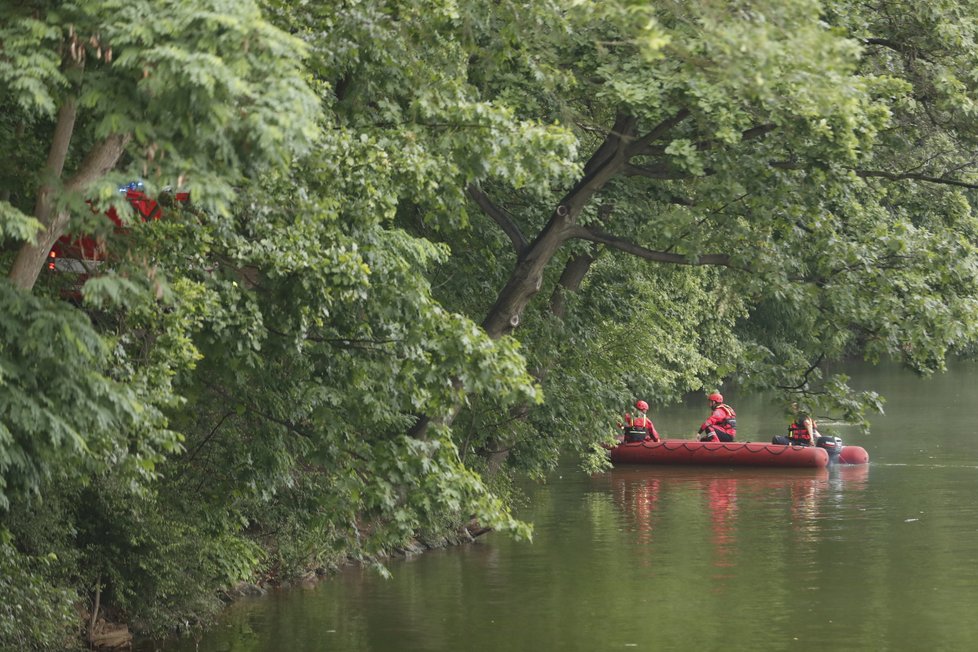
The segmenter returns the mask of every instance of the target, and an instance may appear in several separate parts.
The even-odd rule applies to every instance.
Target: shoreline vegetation
[[[310,587],[331,579],[345,567],[357,565],[374,568],[378,573],[386,560],[408,558],[430,551],[455,546],[472,544],[492,530],[470,523],[453,532],[438,537],[422,540],[414,539],[385,553],[379,554],[367,559],[349,556],[338,562],[323,566],[307,567],[300,572],[296,569],[288,573],[286,578],[267,574],[252,581],[240,581],[235,585],[219,592],[222,608],[195,623],[174,628],[170,631],[149,639],[164,642],[172,639],[192,636],[194,631],[202,630],[214,624],[224,610],[238,600],[245,597],[262,597],[273,591],[286,590],[298,587]],[[130,647],[143,638],[129,631],[128,625],[120,623],[106,623],[95,639],[89,638],[89,644],[96,649],[117,649]],[[87,623],[91,616],[81,613]]]
[[[715,392],[774,393],[782,404],[865,428],[885,400],[873,390],[856,390],[835,363],[850,356],[871,363],[889,359],[922,375],[942,372],[949,357],[978,351],[978,223],[974,153],[978,143],[978,8],[961,2],[869,4],[852,0],[638,3],[628,0],[370,0],[314,4],[275,0],[199,0],[0,3],[0,397],[0,649],[40,652],[84,644],[89,630],[123,640],[113,621],[152,636],[219,610],[219,591],[273,568],[282,576],[395,550],[408,541],[434,541],[469,518],[501,535],[529,539],[533,526],[516,518],[520,483],[542,480],[568,455],[587,473],[604,467],[616,420],[639,400],[656,409]]]

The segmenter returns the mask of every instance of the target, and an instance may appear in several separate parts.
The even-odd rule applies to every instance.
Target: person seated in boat
[[[723,396],[715,391],[708,396],[708,401],[710,402],[711,414],[698,430],[699,441],[730,442],[734,441],[736,434],[736,415],[734,409],[723,402]]]
[[[638,400],[634,405],[639,414],[634,417],[627,412],[624,416],[624,424],[623,429],[625,443],[630,442],[650,440],[657,442],[661,440],[655,428],[653,423],[646,415],[649,408],[648,404],[643,400]],[[623,426],[620,422],[618,426]]]
[[[816,444],[820,435],[815,420],[810,416],[806,410],[800,409],[797,403],[792,403],[792,412],[796,415],[788,427],[787,436],[777,436],[772,439],[772,443],[776,444],[802,446],[811,446]]]

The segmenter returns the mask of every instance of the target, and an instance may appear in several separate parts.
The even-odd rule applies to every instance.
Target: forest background
[[[0,4],[0,505],[0,649],[63,649],[103,614],[151,636],[206,619],[220,609],[222,593],[241,582],[285,581],[353,559],[376,563],[397,548],[464,540],[488,528],[529,539],[532,525],[513,518],[521,479],[541,479],[563,454],[577,454],[585,471],[600,468],[618,416],[636,396],[662,407],[692,393],[736,385],[739,392],[776,391],[820,414],[862,424],[883,397],[853,391],[825,366],[844,357],[893,358],[924,374],[942,370],[947,356],[971,354],[978,334],[975,189],[978,3],[972,2],[513,0],[345,0],[325,3],[231,0],[92,0],[77,3],[33,0]],[[112,257],[86,280],[47,270],[48,251],[65,234],[96,236]],[[164,220],[141,222],[117,190],[136,180],[163,205]],[[112,205],[129,223],[119,231],[101,214]],[[190,192],[188,205],[172,201],[173,192]]]

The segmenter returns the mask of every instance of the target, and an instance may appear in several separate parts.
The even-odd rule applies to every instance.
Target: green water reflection
[[[535,543],[522,545],[492,534],[477,544],[392,563],[390,581],[364,569],[349,569],[315,587],[282,591],[235,604],[220,625],[199,639],[141,649],[240,651],[293,650],[381,651],[414,650],[874,650],[966,650],[978,648],[978,455],[971,397],[978,388],[978,364],[958,364],[946,375],[925,381],[894,368],[850,370],[856,387],[876,387],[888,397],[886,416],[875,419],[872,434],[836,432],[871,452],[871,465],[828,470],[803,470],[625,467],[588,478],[568,465],[545,485],[530,488],[531,501],[523,516],[535,523]],[[776,406],[755,398],[731,396],[742,432],[779,432],[784,421]],[[669,434],[684,435],[703,417],[703,407],[695,404],[656,415],[657,428]]]

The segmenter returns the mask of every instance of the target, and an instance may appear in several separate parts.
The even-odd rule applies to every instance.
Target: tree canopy
[[[512,517],[514,478],[545,475],[563,452],[576,451],[594,468],[619,410],[640,396],[658,407],[724,385],[803,399],[820,412],[859,421],[882,397],[853,391],[828,365],[849,356],[899,359],[922,374],[940,371],[950,353],[970,351],[976,337],[975,41],[978,6],[971,2],[861,3],[828,0],[656,3],[537,0],[377,0],[324,3],[253,2],[35,2],[0,9],[0,256],[7,278],[0,285],[0,577],[25,578],[15,598],[45,603],[43,625],[27,632],[0,606],[0,642],[57,648],[72,599],[98,604],[149,632],[204,615],[219,590],[241,580],[281,577],[356,557],[370,560],[415,538],[430,543],[491,528],[529,537],[530,526]],[[51,245],[64,234],[94,234],[111,255],[86,279],[47,271]],[[140,222],[116,189],[137,179],[162,204],[164,219]],[[119,230],[101,214],[110,204],[129,217]],[[190,192],[189,205],[166,201],[173,191]]]

